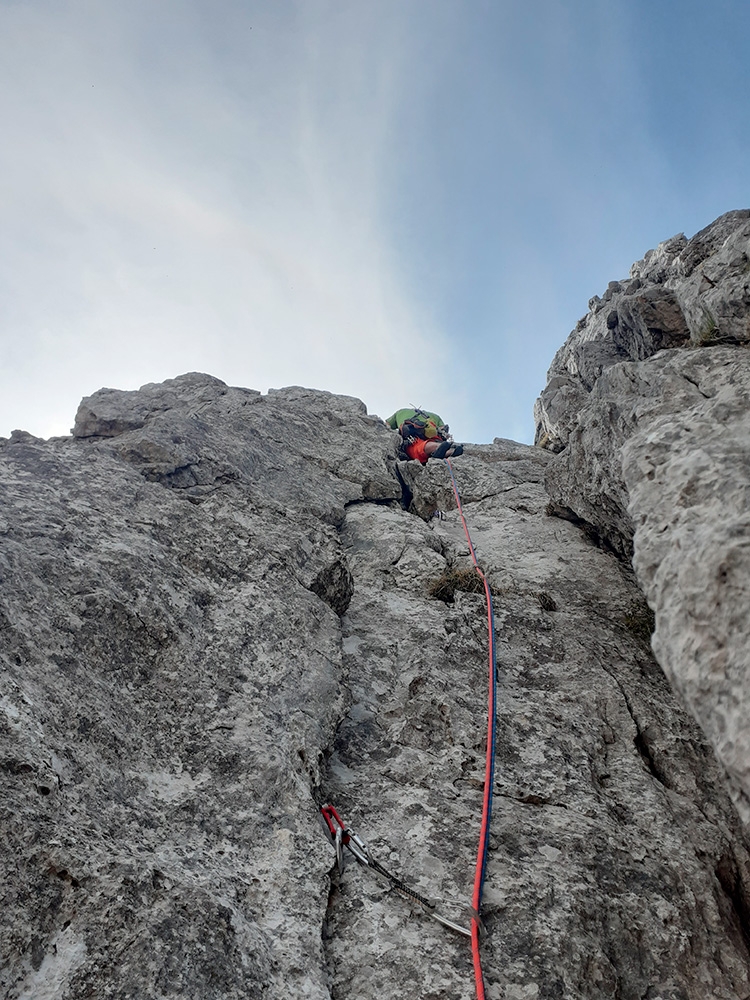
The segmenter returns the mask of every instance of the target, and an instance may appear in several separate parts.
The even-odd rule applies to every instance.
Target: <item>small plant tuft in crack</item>
[[[654,613],[647,603],[643,601],[631,605],[622,616],[622,621],[625,626],[637,639],[650,648],[651,638],[655,628],[655,618]]]
[[[428,595],[448,603],[453,603],[455,599],[455,592],[460,591],[470,593],[484,593],[484,586],[482,580],[477,572],[472,569],[449,569],[428,584]]]
[[[552,612],[557,611],[558,607],[556,602],[552,596],[546,592],[542,591],[537,594],[537,599],[542,610]]]
[[[710,346],[720,341],[720,333],[716,319],[709,310],[703,307],[703,321],[698,329],[695,337],[695,341],[698,346]]]

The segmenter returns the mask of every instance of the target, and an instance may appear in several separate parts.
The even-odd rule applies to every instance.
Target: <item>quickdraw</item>
[[[470,938],[472,931],[443,916],[437,912],[435,903],[411,888],[381,865],[374,857],[365,841],[345,826],[333,804],[326,804],[320,810],[325,833],[331,843],[335,846],[337,864],[341,875],[344,870],[344,849],[345,847],[359,864],[372,870],[388,881],[391,887],[420,904],[429,916],[444,926]]]

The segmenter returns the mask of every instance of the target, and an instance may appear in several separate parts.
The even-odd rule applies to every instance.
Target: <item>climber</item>
[[[423,466],[431,458],[450,458],[463,454],[463,446],[454,443],[448,427],[437,414],[415,408],[405,408],[397,411],[384,422],[391,428],[400,432],[403,442],[405,452],[409,459],[418,460]]]

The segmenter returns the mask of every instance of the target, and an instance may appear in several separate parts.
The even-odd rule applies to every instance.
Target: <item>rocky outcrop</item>
[[[750,625],[745,611],[750,595],[750,518],[748,502],[750,454],[750,211],[728,213],[688,241],[682,235],[667,241],[633,267],[629,281],[611,284],[604,297],[592,299],[590,311],[555,357],[547,386],[536,406],[538,442],[559,454],[550,467],[547,484],[558,511],[586,524],[591,532],[633,563],[639,581],[657,618],[653,645],[659,662],[702,726],[731,777],[734,795],[746,820],[750,818],[750,691],[746,675],[750,654]]]
[[[747,344],[750,340],[748,285],[750,270],[750,209],[728,213],[688,240],[681,234],[662,243],[631,268],[629,279],[611,282],[602,297],[594,296],[589,303],[589,312],[580,321],[552,362],[547,384],[535,408],[538,443],[556,452],[567,446],[572,427],[577,426],[577,414],[605,370],[621,362],[645,360],[660,351],[684,346],[703,347],[720,344]]]
[[[471,564],[445,465],[398,462],[397,437],[355,399],[295,388],[264,395],[192,374],[131,393],[102,390],[82,402],[72,437],[41,441],[19,432],[0,444],[0,577],[0,848],[5,874],[0,922],[0,992],[9,998],[341,998],[471,997],[471,956],[466,942],[355,865],[339,875],[317,821],[318,806],[330,799],[383,863],[460,923],[467,923],[482,794],[487,635],[482,597],[471,584]],[[501,439],[471,447],[453,464],[478,553],[495,593],[499,702],[496,807],[485,897],[485,969],[491,1000],[552,997],[727,999],[750,996],[750,858],[748,840],[701,730],[668,685],[649,648],[652,619],[630,568],[573,521],[553,517],[543,479],[563,457]]]

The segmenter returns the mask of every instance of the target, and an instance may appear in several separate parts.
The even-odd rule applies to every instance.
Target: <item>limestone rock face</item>
[[[741,929],[746,922],[722,888],[748,879],[746,840],[725,796],[713,798],[723,779],[698,729],[676,701],[649,650],[650,617],[631,573],[571,523],[548,516],[543,477],[550,458],[539,450],[499,440],[494,446],[473,447],[453,463],[477,550],[494,588],[497,623],[499,704],[495,815],[485,901],[485,965],[489,997],[744,996],[748,990],[747,954]],[[401,471],[420,512],[445,511],[445,517],[423,521],[396,508],[366,505],[350,509],[342,536],[354,580],[354,595],[342,625],[353,702],[336,735],[325,787],[355,827],[370,836],[374,854],[453,918],[467,923],[483,783],[486,674],[483,597],[463,590],[469,553],[443,463],[408,464]],[[335,878],[326,931],[328,957],[344,996],[460,998],[472,996],[468,943],[417,914],[364,871],[355,869]],[[430,601],[428,584],[453,577],[458,586],[452,604]]]
[[[132,394],[105,390],[81,403],[73,438],[43,442],[18,433],[0,451],[3,522],[0,540],[2,675],[0,774],[4,871],[0,993],[3,997],[328,997],[321,947],[321,902],[326,895],[328,851],[318,835],[315,798],[320,750],[329,744],[345,705],[339,616],[352,595],[338,531],[347,502],[400,497],[393,437],[358,401],[294,388],[265,397],[191,374]]]
[[[0,929],[0,995],[13,1000],[107,998],[411,998],[459,1000],[473,995],[470,945],[366,870],[350,864],[341,875],[318,821],[319,805],[331,800],[381,863],[462,926],[468,924],[482,798],[487,676],[487,626],[446,464],[398,462],[396,437],[357,400],[294,387],[264,396],[194,373],[131,393],[104,389],[82,402],[72,437],[41,441],[19,431],[0,444],[0,851],[4,867]],[[572,521],[553,517],[543,480],[563,457],[498,438],[493,445],[471,446],[452,464],[478,555],[494,591],[498,672],[496,804],[483,912],[487,996],[499,998],[663,998],[732,1000],[750,995],[748,840],[706,738],[667,683],[650,649],[651,616],[631,569]],[[646,460],[630,451],[626,469]]]
[[[700,723],[732,779],[733,792],[745,819],[750,819],[750,690],[746,678],[750,657],[750,626],[746,612],[750,596],[750,353],[750,211],[726,214],[689,241],[676,236],[633,267],[629,282],[614,283],[579,324],[553,362],[547,386],[536,406],[539,442],[560,453],[550,466],[547,485],[558,511],[579,520],[625,558],[632,556],[637,578],[657,616],[653,647],[659,662]],[[642,312],[643,298],[660,303],[659,314]]]

